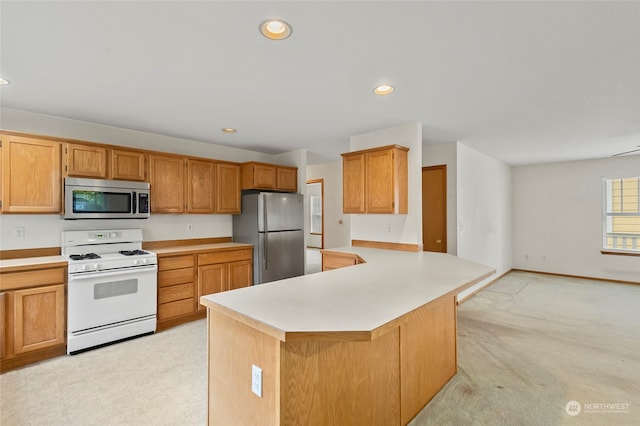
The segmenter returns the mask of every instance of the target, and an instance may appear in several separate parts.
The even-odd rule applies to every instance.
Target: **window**
[[[322,200],[320,196],[311,196],[310,199],[310,233],[315,234],[322,234],[323,231],[322,226]]]
[[[605,250],[623,250],[627,251],[640,252],[640,177],[627,178],[605,179],[604,183],[605,189],[605,208],[603,245]]]

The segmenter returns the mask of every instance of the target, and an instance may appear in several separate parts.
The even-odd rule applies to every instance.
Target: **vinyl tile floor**
[[[640,286],[618,284],[518,272],[511,272],[459,307],[458,316],[458,372],[436,397],[413,419],[409,426],[443,425],[639,425],[640,418]],[[207,409],[206,322],[200,320],[155,334],[72,356],[63,356],[0,375],[0,424],[4,426],[35,425],[205,425]],[[582,411],[569,414],[566,405],[574,400]]]

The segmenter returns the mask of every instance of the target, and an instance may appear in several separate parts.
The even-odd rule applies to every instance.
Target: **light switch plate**
[[[256,366],[257,365],[252,365],[252,380],[251,387],[253,393],[262,398],[262,369]]]

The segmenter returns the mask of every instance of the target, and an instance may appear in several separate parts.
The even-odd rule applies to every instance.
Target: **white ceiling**
[[[308,149],[314,162],[340,158],[336,155],[347,150],[349,136],[416,121],[422,123],[424,143],[458,141],[511,165],[604,157],[640,146],[640,2],[486,2],[314,1],[280,2],[210,1],[188,2],[4,1],[0,2],[1,36],[0,75],[13,83],[0,88],[1,104],[5,107],[271,153]],[[268,41],[257,32],[260,22],[271,17],[281,17],[293,25],[293,35],[285,41]],[[395,85],[397,91],[388,97],[374,97],[371,88],[383,81]],[[237,127],[238,133],[231,135],[221,133],[223,127]]]

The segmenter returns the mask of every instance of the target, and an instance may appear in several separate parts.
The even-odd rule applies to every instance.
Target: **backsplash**
[[[108,229],[117,228],[142,228],[144,241],[152,241],[197,238],[224,237],[232,237],[232,215],[192,215],[152,214],[149,219],[137,220],[133,219],[113,220],[63,220],[60,215],[6,215],[0,216],[2,223],[0,230],[0,250],[7,250],[52,247],[60,247],[62,230]],[[19,238],[16,234],[22,234],[24,238]]]

